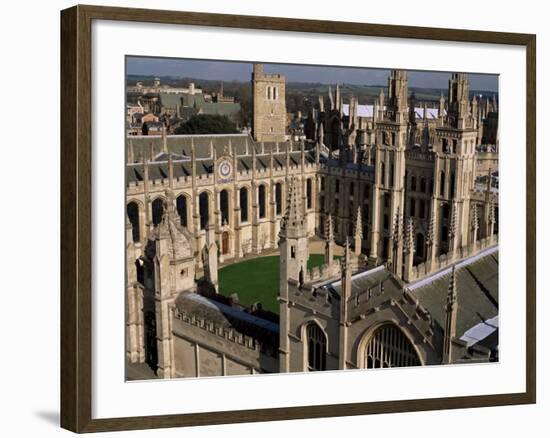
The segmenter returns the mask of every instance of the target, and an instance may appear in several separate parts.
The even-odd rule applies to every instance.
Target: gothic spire
[[[358,206],[355,224],[354,237],[355,239],[359,238],[360,240],[363,236],[362,229],[362,225],[361,208],[359,207]]]
[[[457,229],[457,207],[455,202],[453,202],[451,209],[452,209],[451,214],[451,219],[449,227],[449,237],[451,241],[454,237],[455,237]]]
[[[406,254],[415,252],[414,233],[414,222],[412,217],[409,217],[407,224],[405,235],[404,246],[404,251]]]
[[[454,264],[451,270],[451,275],[449,283],[448,291],[447,296],[447,309],[446,307],[447,312],[451,311],[457,302],[457,298],[456,275],[456,269]]]
[[[329,242],[334,242],[334,233],[333,226],[332,215],[329,213],[326,224],[325,236],[325,240]]]
[[[289,184],[287,208],[281,224],[281,228],[287,230],[293,230],[296,232],[303,231],[305,232],[303,212],[301,203],[300,186],[295,177],[292,177]]]
[[[428,244],[432,244],[434,240],[435,225],[435,221],[434,212],[432,212],[429,224],[428,223],[427,238],[427,242]]]
[[[479,229],[479,225],[478,208],[477,203],[474,202],[472,208],[473,206],[472,219],[472,228],[473,230],[477,230]]]

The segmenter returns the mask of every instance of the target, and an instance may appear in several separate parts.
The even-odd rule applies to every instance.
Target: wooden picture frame
[[[91,432],[296,419],[478,407],[535,403],[536,399],[536,209],[536,66],[536,35],[478,31],[279,18],[89,6],[76,6],[61,12],[61,304],[61,426],[75,432]],[[92,208],[91,110],[92,104],[91,73],[92,69],[91,28],[92,20],[104,20],[272,30],[396,38],[403,38],[522,46],[526,48],[526,76],[527,80],[526,109],[527,181],[526,244],[526,391],[522,393],[344,404],[169,415],[92,419],[92,255]]]

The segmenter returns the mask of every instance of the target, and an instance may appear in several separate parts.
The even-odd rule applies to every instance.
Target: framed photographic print
[[[76,6],[61,13],[62,197],[61,426],[77,432],[151,428],[535,403],[535,35],[102,7]]]

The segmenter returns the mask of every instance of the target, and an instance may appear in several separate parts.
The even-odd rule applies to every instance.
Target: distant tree
[[[229,134],[238,133],[235,125],[227,116],[221,115],[210,115],[202,114],[192,116],[189,120],[180,124],[175,130],[175,134]]]

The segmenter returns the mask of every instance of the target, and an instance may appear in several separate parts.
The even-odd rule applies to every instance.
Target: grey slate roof
[[[457,337],[461,338],[467,330],[498,315],[498,249],[491,251],[487,251],[483,256],[475,258],[471,262],[467,259],[456,265],[456,280],[458,309],[457,316]],[[435,275],[433,281],[423,281],[413,284],[409,287],[412,293],[418,298],[421,305],[425,307],[439,324],[444,328],[446,315],[445,310],[451,272],[449,267],[441,273]]]
[[[192,143],[195,147],[195,152],[197,160],[197,175],[212,173],[213,162],[210,156],[212,143],[218,157],[222,156],[228,152],[230,143],[233,152],[238,154],[237,165],[239,171],[247,171],[253,169],[252,148],[256,149],[256,170],[268,169],[270,164],[269,152],[273,147],[274,153],[273,168],[281,168],[285,166],[288,143],[279,142],[277,154],[277,145],[272,142],[265,142],[262,155],[262,145],[254,140],[247,134],[230,134],[226,135],[179,135],[167,136],[167,147],[169,152],[173,154],[174,164],[174,177],[192,175],[191,161],[178,161],[178,157],[192,157]],[[128,164],[127,169],[127,183],[142,181],[143,166],[140,164],[143,153],[148,159],[152,147],[154,161],[150,162],[149,170],[150,179],[159,179],[164,178],[163,173],[168,175],[167,153],[162,152],[163,141],[161,136],[129,136],[127,141],[131,141],[135,160],[138,164]],[[301,160],[299,145],[295,143],[289,155],[291,166],[299,165]],[[314,152],[306,149],[305,156],[306,163],[315,163]],[[248,149],[249,155],[245,155]]]
[[[178,310],[188,315],[198,318],[213,322],[216,325],[227,329],[232,328],[245,335],[253,338],[264,344],[268,344],[274,346],[278,345],[279,324],[256,316],[242,310],[193,292],[182,292],[176,299],[175,303]]]
[[[366,271],[358,273],[352,276],[352,297],[378,285],[388,279],[391,275],[383,265],[376,268]],[[321,289],[325,289],[333,295],[340,297],[341,291],[341,280],[337,280],[322,287]]]

